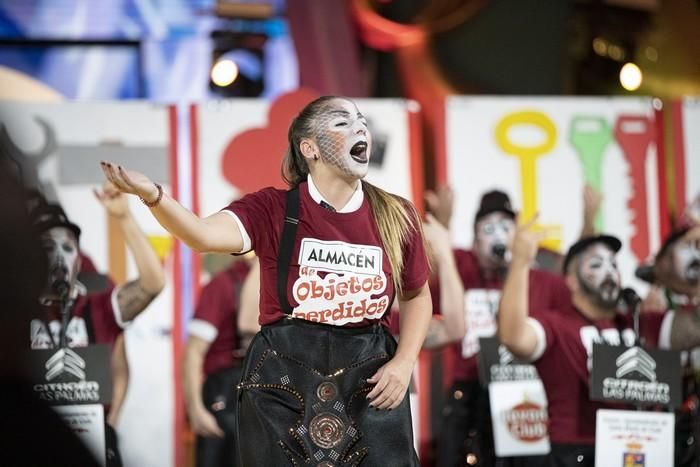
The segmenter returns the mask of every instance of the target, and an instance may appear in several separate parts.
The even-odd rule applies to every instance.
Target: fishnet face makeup
[[[315,118],[315,125],[313,129],[313,137],[320,151],[320,156],[324,163],[334,166],[345,175],[357,178],[362,178],[367,174],[369,158],[371,147],[371,138],[365,118],[360,114],[355,105],[348,101],[339,99],[331,102],[326,110]]]
[[[578,266],[577,274],[583,290],[595,303],[605,308],[610,308],[615,306],[618,301],[621,289],[621,280],[615,257],[615,253],[608,248],[600,244],[593,244],[582,255]]]

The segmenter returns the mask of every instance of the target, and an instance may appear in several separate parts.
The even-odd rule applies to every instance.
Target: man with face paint
[[[45,205],[31,213],[35,228],[41,237],[42,243],[49,260],[49,275],[45,289],[40,299],[47,314],[47,321],[34,320],[31,324],[30,342],[32,348],[53,348],[63,339],[68,347],[81,347],[93,343],[104,343],[113,344],[123,327],[147,307],[164,286],[164,275],[159,261],[147,238],[135,223],[124,197],[108,183],[103,192],[96,194],[108,213],[116,219],[124,235],[128,247],[134,258],[139,274],[138,278],[116,287],[112,285],[101,293],[85,296],[85,288],[78,280],[81,262],[79,247],[80,228],[69,220],[59,205]],[[70,314],[67,328],[63,331],[59,316],[62,303],[68,303]]]
[[[568,250],[564,263],[565,281],[571,293],[571,305],[551,311],[528,305],[529,276],[527,271],[535,256],[538,243],[547,233],[532,231],[535,219],[517,228],[515,237],[512,262],[504,287],[498,318],[500,339],[514,355],[533,362],[543,382],[548,398],[551,450],[549,461],[551,466],[594,466],[595,421],[596,409],[611,408],[610,404],[590,401],[588,384],[592,343],[602,342],[614,345],[632,346],[635,342],[632,314],[618,312],[621,287],[621,281],[616,262],[616,254],[622,246],[618,239],[608,235],[600,235],[581,239]],[[642,313],[640,317],[640,333],[650,345],[679,350],[700,344],[700,326],[694,318],[669,311],[668,313]]]
[[[129,211],[126,198],[107,183],[102,191],[95,194],[109,215],[116,219],[135,261],[139,274],[139,278],[117,287],[111,284],[102,292],[88,294],[78,278],[83,260],[79,250],[80,228],[69,220],[61,207],[47,203],[38,206],[30,215],[48,259],[48,277],[39,301],[43,305],[44,317],[31,320],[29,332],[31,349],[47,349],[63,347],[84,347],[91,344],[110,344],[115,351],[124,349],[114,347],[121,341],[123,327],[147,307],[164,286],[164,276],[161,265],[147,238],[138,227]],[[107,445],[107,466],[121,466],[115,431],[109,423],[106,427]],[[113,357],[113,369],[120,371],[120,378],[115,380],[115,410],[120,408],[125,389],[124,370],[115,362],[127,362]],[[113,425],[116,421],[115,414],[107,413],[107,420]]]
[[[496,315],[504,279],[511,262],[511,247],[515,230],[515,212],[512,208],[509,197],[503,192],[495,190],[486,193],[482,196],[474,222],[474,240],[472,250],[453,249],[456,267],[464,289],[464,311],[457,315],[461,320],[461,326],[451,325],[453,329],[467,329],[450,349],[454,360],[453,383],[448,393],[438,451],[438,465],[442,467],[464,466],[467,456],[479,466],[490,466],[495,464],[494,449],[487,389],[482,386],[478,378],[479,339],[495,336],[497,329]],[[569,302],[569,293],[560,277],[545,271],[532,269],[531,274],[530,300],[533,307],[550,309]],[[425,343],[425,347],[437,347],[455,341],[449,334],[443,331],[445,320],[433,319]],[[449,222],[450,210],[442,201],[428,199],[428,206],[445,222]],[[512,460],[498,460],[502,463],[528,462],[535,466],[536,458]],[[432,295],[440,297],[441,284],[435,284],[431,289]]]
[[[672,232],[665,240],[656,256],[652,265],[639,268],[636,275],[651,282],[658,288],[651,293],[657,293],[661,296],[651,303],[661,302],[662,308],[672,310],[679,314],[696,315],[700,307],[700,223],[693,223],[692,217],[685,215],[686,225]],[[684,394],[685,402],[676,416],[676,456],[675,465],[681,467],[697,467],[700,463],[700,451],[697,440],[700,440],[700,347],[681,355],[684,368]]]

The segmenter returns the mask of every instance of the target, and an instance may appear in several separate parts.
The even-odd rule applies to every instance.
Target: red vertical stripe
[[[174,467],[184,467],[184,448],[182,436],[184,432],[185,420],[183,391],[181,383],[182,379],[181,364],[183,352],[182,331],[182,306],[180,293],[182,288],[181,279],[181,265],[180,244],[179,240],[174,240],[173,249],[173,276],[173,325],[172,330],[173,352],[174,424],[173,442],[174,446]],[[170,142],[170,171],[169,171],[172,195],[175,200],[179,199],[178,168],[178,131],[177,110],[176,106],[168,106]]]
[[[191,145],[190,152],[191,156],[192,192],[192,210],[196,215],[200,216],[199,169],[199,139],[198,130],[199,126],[198,115],[198,106],[195,104],[191,104],[189,113],[190,121],[190,141]],[[200,283],[202,263],[200,254],[194,253],[192,258],[193,274],[193,296],[196,304],[200,291]]]
[[[410,109],[415,103],[408,102],[407,116],[408,121],[409,152],[411,175],[411,183],[413,202],[420,213],[424,213],[424,184],[423,149],[421,114],[419,109]],[[430,352],[422,350],[419,356],[418,375],[418,408],[419,420],[418,431],[415,435],[418,439],[418,447],[421,460],[430,455],[431,443],[431,386],[430,382],[431,372],[431,363]]]
[[[675,194],[674,212],[676,222],[685,209],[686,205],[686,174],[684,136],[684,125],[682,111],[683,102],[680,100],[672,103],[672,120],[673,142],[674,168],[674,178]]]
[[[654,113],[654,118],[656,138],[656,159],[659,194],[659,208],[660,239],[663,240],[669,234],[671,227],[671,220],[669,208],[669,199],[667,173],[667,156],[665,142],[665,112],[657,109]]]
[[[413,112],[410,108],[407,112],[408,122],[409,154],[410,159],[411,183],[413,202],[420,213],[424,212],[424,179],[423,154],[423,144],[421,118],[420,110],[416,108]],[[414,102],[409,102],[407,107],[413,107]],[[415,102],[416,107],[419,104]]]

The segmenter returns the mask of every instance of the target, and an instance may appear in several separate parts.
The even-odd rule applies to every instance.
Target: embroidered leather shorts
[[[244,365],[243,377],[239,386],[238,436],[240,451],[240,465],[246,467],[291,465],[296,466],[340,467],[351,466],[419,466],[413,443],[410,409],[407,394],[398,408],[391,411],[370,409],[366,396],[372,388],[366,381],[395,354],[396,341],[380,324],[362,328],[343,328],[286,318],[274,324],[264,326],[251,343]]]

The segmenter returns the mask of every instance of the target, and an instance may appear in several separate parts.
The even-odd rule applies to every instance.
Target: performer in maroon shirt
[[[202,289],[196,309],[188,328],[189,336],[186,347],[184,361],[184,390],[190,424],[197,437],[195,456],[196,467],[209,467],[230,466],[235,463],[235,393],[231,390],[240,381],[242,361],[246,348],[238,323],[241,309],[245,306],[245,283],[251,269],[251,259],[242,257],[220,272]],[[257,315],[257,286],[259,282],[255,280],[254,300],[247,306],[253,306]],[[255,274],[260,274],[256,267]]]
[[[512,238],[515,231],[515,214],[507,194],[496,190],[485,193],[482,197],[474,221],[474,244],[471,250],[456,249],[452,251],[458,274],[464,289],[463,310],[458,314],[447,308],[448,317],[460,318],[459,326],[453,320],[432,320],[424,346],[432,348],[460,340],[449,348],[454,355],[453,383],[447,395],[440,435],[438,453],[438,465],[445,467],[463,466],[467,456],[471,454],[482,465],[487,466],[495,464],[494,450],[487,389],[479,382],[477,361],[480,348],[478,339],[496,336],[497,324],[496,314],[501,296],[503,281],[510,263]],[[555,308],[569,301],[569,294],[561,278],[545,271],[531,269],[530,299],[534,307]],[[436,308],[442,311],[440,300],[444,293],[442,279],[431,282],[431,290]],[[446,203],[434,201],[431,206],[444,222],[449,223],[451,209],[445,207]],[[467,330],[455,339],[444,331],[444,321],[451,322],[450,328]]]
[[[106,210],[117,219],[124,233],[129,249],[133,252],[139,274],[138,278],[120,286],[109,285],[103,292],[87,295],[85,288],[78,280],[81,263],[79,248],[80,228],[69,220],[60,206],[49,204],[38,207],[31,215],[36,230],[41,236],[41,240],[49,259],[49,277],[41,301],[44,306],[45,318],[32,320],[29,335],[31,348],[38,349],[52,348],[63,336],[68,347],[82,347],[94,343],[104,343],[112,345],[126,323],[134,319],[151,302],[164,286],[164,277],[160,263],[147,238],[139,228],[128,210],[125,198],[110,185],[106,185],[103,193],[97,193]],[[70,302],[70,318],[65,330],[61,324],[59,304],[63,300]]]
[[[700,219],[694,220],[689,211],[685,216],[685,224],[670,233],[663,243],[652,264],[638,269],[638,275],[650,281],[655,285],[649,295],[656,295],[656,300],[644,300],[652,305],[660,305],[677,313],[692,314],[696,313],[700,306],[700,223]],[[679,467],[694,467],[700,464],[700,449],[696,440],[700,439],[700,347],[682,354],[684,369],[683,397],[685,401],[680,410],[676,412],[676,452],[675,465]]]
[[[32,319],[29,325],[29,344],[32,349],[48,349],[64,346],[71,347],[83,347],[93,344],[108,344],[113,348],[122,334],[124,326],[145,309],[164,287],[164,276],[160,262],[145,236],[135,222],[129,210],[126,198],[110,184],[105,184],[102,192],[96,192],[97,197],[109,215],[115,218],[134,257],[139,274],[138,278],[117,287],[110,283],[104,291],[89,294],[78,278],[83,261],[79,248],[80,228],[69,220],[61,207],[55,204],[39,203],[30,215],[36,232],[40,235],[42,245],[48,257],[49,273],[45,289],[40,299],[43,311],[43,317]],[[127,382],[123,370],[114,381],[115,413],[110,413],[106,425],[107,447],[107,466],[121,466],[115,431],[112,425],[116,420],[116,412],[121,406]],[[64,322],[61,309],[65,306],[69,312]]]
[[[417,466],[418,462],[413,445],[407,387],[430,320],[431,304],[427,281],[429,272],[419,217],[411,204],[362,180],[367,173],[372,141],[365,118],[351,101],[336,97],[322,97],[308,104],[292,122],[289,132],[289,148],[283,162],[283,175],[291,189],[287,192],[269,188],[248,195],[217,214],[201,219],[186,210],[142,174],[103,162],[104,174],[122,190],[140,196],[163,226],[196,250],[238,254],[254,248],[261,263],[260,329],[247,354],[240,386],[238,434],[242,465],[291,465],[315,463],[322,465]],[[397,345],[387,329],[387,313],[396,295],[401,309],[401,339]]]
[[[634,345],[635,339],[631,315],[618,312],[621,287],[615,256],[622,245],[617,238],[605,235],[584,238],[571,246],[565,258],[564,267],[566,283],[572,294],[572,305],[552,312],[530,306],[527,298],[529,283],[528,269],[535,256],[537,245],[546,233],[533,233],[531,229],[535,220],[517,228],[513,251],[513,260],[505,283],[498,318],[500,339],[514,355],[534,361],[547,393],[552,450],[549,456],[551,466],[594,466],[595,417],[597,408],[620,408],[590,400],[588,383],[592,345],[596,342],[606,342],[613,345]],[[669,313],[643,313],[640,318],[640,332],[649,344],[665,348],[681,349],[696,346],[700,343],[700,327],[692,315]]]

